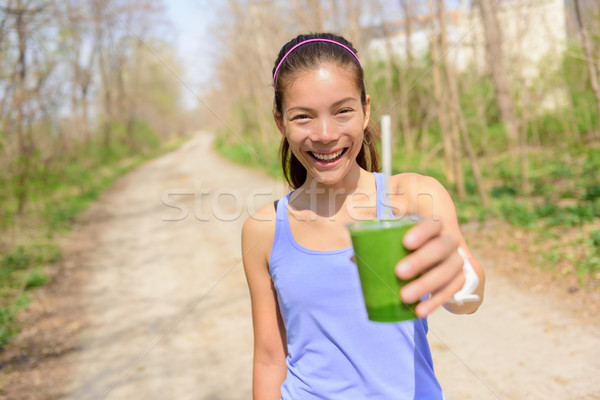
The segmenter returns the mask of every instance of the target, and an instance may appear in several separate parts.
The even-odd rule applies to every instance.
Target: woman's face
[[[299,73],[286,88],[283,97],[281,120],[275,116],[278,128],[287,138],[292,152],[307,170],[308,177],[327,185],[333,185],[341,181],[352,167],[356,166],[356,158],[362,146],[363,133],[367,126],[370,114],[370,99],[367,95],[367,106],[362,106],[360,90],[356,86],[348,69],[334,65],[324,65],[317,69]]]

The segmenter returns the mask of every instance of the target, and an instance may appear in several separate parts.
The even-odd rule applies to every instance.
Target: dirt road
[[[92,207],[65,246],[65,257],[79,273],[77,281],[81,284],[73,293],[69,310],[80,313],[74,329],[72,350],[60,356],[61,364],[68,369],[59,382],[52,382],[57,399],[170,399],[231,400],[251,398],[251,367],[252,335],[249,299],[240,256],[240,229],[250,207],[255,209],[283,195],[284,187],[263,175],[232,164],[213,154],[211,135],[200,134],[181,148],[139,168],[120,180]],[[502,253],[495,259],[481,260],[488,272],[487,298],[479,312],[471,316],[454,316],[441,309],[430,317],[430,339],[437,373],[448,399],[549,400],[600,399],[600,332],[597,325],[585,324],[570,314],[557,298],[512,287],[502,272]],[[37,377],[46,380],[42,365]]]

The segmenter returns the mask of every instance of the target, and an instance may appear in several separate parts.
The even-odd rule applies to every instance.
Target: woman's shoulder
[[[272,232],[274,234],[276,219],[276,212],[274,204],[270,202],[266,204],[254,213],[250,214],[244,223],[242,230],[242,235],[261,236],[267,235]]]
[[[406,192],[425,189],[447,191],[443,185],[438,180],[433,177],[413,172],[408,172],[397,174],[392,176],[391,181],[392,189],[399,189],[397,190]]]
[[[260,257],[268,261],[275,235],[276,219],[276,211],[273,203],[269,202],[258,210],[250,215],[243,224],[242,233],[242,247],[244,252],[252,251],[255,255],[260,254]]]
[[[438,180],[433,177],[412,172],[394,175],[390,182],[392,197],[396,197],[396,201],[403,201],[403,209],[408,212],[425,216],[438,215],[442,212],[446,212],[450,210],[454,210],[454,205],[450,195],[445,187]]]

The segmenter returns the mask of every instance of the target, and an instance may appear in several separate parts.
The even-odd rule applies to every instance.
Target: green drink
[[[350,233],[353,245],[365,303],[369,319],[378,322],[394,322],[416,319],[415,308],[417,303],[409,304],[403,303],[400,296],[400,290],[408,281],[399,280],[395,273],[395,265],[410,252],[402,245],[402,240],[407,231],[419,221],[418,217],[412,216],[401,219],[379,220],[357,222],[347,225]]]

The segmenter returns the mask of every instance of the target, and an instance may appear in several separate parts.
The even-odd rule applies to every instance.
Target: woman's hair
[[[364,82],[364,73],[356,54],[357,52],[349,41],[340,36],[328,33],[318,33],[306,35],[300,35],[284,45],[280,51],[273,69],[274,105],[278,117],[283,116],[282,107],[284,91],[299,73],[308,70],[315,69],[319,66],[331,64],[348,68],[361,95],[361,101],[364,107],[367,103],[366,92]],[[291,151],[286,137],[283,137],[280,147],[280,154],[284,175],[287,182],[295,189],[299,187],[306,181],[307,171]],[[380,170],[379,157],[376,145],[376,139],[379,139],[379,134],[374,124],[370,120],[364,132],[363,144],[357,158],[358,165],[371,172]],[[290,52],[292,48],[300,43],[312,39],[325,39],[325,41],[313,41],[301,45]],[[341,45],[335,44],[327,41],[335,41]]]

